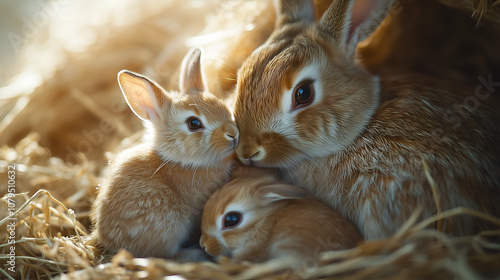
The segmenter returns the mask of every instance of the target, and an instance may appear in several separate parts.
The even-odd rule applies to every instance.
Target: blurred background
[[[37,1],[33,0],[21,1],[23,2],[17,1],[1,0],[0,5],[2,8],[0,14],[0,38],[3,38],[0,42],[0,88],[6,85],[8,80],[14,75],[15,71],[13,68],[15,64],[16,54],[14,47],[9,39],[9,34],[22,34],[22,22],[21,18],[26,17],[31,17],[33,13],[41,9],[41,6],[36,5]]]

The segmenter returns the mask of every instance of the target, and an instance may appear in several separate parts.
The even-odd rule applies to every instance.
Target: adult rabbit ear
[[[297,199],[305,197],[309,193],[303,189],[296,186],[285,184],[272,184],[270,185],[261,186],[259,190],[262,195],[262,202],[266,204],[272,202],[281,200],[292,199]]]
[[[202,51],[198,48],[194,48],[189,50],[188,54],[184,58],[181,66],[180,83],[180,88],[182,92],[189,93],[200,92],[204,92],[206,88],[206,85],[201,65],[201,55]]]
[[[159,121],[161,109],[167,100],[166,96],[163,89],[158,84],[144,76],[127,70],[121,70],[118,74],[118,83],[127,103],[131,109],[140,119],[155,122]]]
[[[332,35],[335,43],[345,50],[348,57],[353,57],[358,43],[369,37],[381,24],[391,9],[394,1],[395,0],[334,0],[321,18],[319,25],[321,29]]]
[[[315,10],[313,0],[274,0],[274,4],[277,12],[277,18],[276,25],[277,29],[289,24],[300,22],[307,24],[315,21]]]

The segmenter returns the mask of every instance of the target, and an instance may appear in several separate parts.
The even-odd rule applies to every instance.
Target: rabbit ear
[[[302,22],[306,24],[315,21],[315,10],[313,0],[274,0],[274,4],[277,11],[277,21],[276,25],[278,29],[286,25],[298,22]]]
[[[357,44],[367,38],[375,31],[385,18],[391,9],[394,0],[334,0],[333,2],[325,12],[320,21],[320,28],[330,33],[338,44],[347,51],[348,56],[354,56],[354,54]]]
[[[263,202],[269,203],[270,202],[288,199],[297,199],[305,197],[309,193],[303,189],[296,186],[285,184],[274,184],[272,185],[268,185],[262,186],[260,190],[263,195]]]
[[[205,92],[206,86],[201,67],[201,50],[197,48],[192,48],[184,58],[182,64],[181,68],[180,81],[180,88],[182,92],[186,93],[201,92]]]
[[[166,101],[166,97],[162,88],[153,81],[139,74],[127,70],[123,70],[118,73],[118,81],[122,92],[130,108],[140,119],[155,122],[160,117],[160,109]]]

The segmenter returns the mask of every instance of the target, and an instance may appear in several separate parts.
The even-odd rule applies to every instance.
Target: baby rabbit
[[[255,51],[245,62],[238,72],[237,95],[234,113],[240,132],[240,137],[236,152],[242,162],[259,167],[278,168],[285,180],[306,189],[356,225],[364,237],[370,239],[383,238],[393,234],[419,205],[424,207],[421,219],[435,214],[440,208],[444,210],[462,206],[500,216],[500,119],[498,99],[487,91],[489,87],[470,89],[417,75],[379,78],[367,72],[355,59],[356,46],[376,29],[390,10],[393,1],[366,1],[371,10],[360,15],[351,15],[354,0],[334,0],[319,21],[315,22],[314,8],[312,0],[277,1],[278,19],[275,31],[264,45]],[[450,233],[461,235],[473,233],[492,225],[464,215],[451,218],[443,229]],[[436,183],[436,196],[427,178],[424,163],[428,166],[429,173]]]
[[[246,177],[234,179],[214,193],[208,200],[204,208],[202,216],[202,236],[199,244],[211,255],[216,256],[223,255],[232,256],[235,261],[264,262],[277,259],[286,260],[287,265],[298,265],[306,259],[317,260],[320,252],[330,250],[351,248],[357,245],[362,239],[356,229],[338,214],[316,200],[306,197],[307,192],[295,186],[281,183],[272,176],[267,175],[253,178]]]
[[[93,238],[107,250],[114,252],[121,248],[128,249],[135,257],[173,257],[200,224],[203,205],[213,191],[224,184],[229,180],[232,163],[231,159],[238,136],[238,131],[231,114],[224,104],[213,95],[205,91],[205,83],[200,66],[201,51],[193,48],[183,60],[180,81],[181,92],[166,92],[156,83],[141,75],[123,70],[118,75],[118,80],[126,101],[134,113],[144,121],[149,134],[144,143],[122,152],[114,159],[93,207],[91,216],[95,227]]]

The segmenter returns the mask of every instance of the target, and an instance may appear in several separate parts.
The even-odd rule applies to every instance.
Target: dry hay
[[[110,257],[101,255],[100,249],[86,244],[87,236],[85,227],[78,222],[74,211],[67,208],[45,190],[40,190],[31,197],[24,194],[17,194],[17,202],[22,204],[14,214],[18,217],[16,226],[17,234],[23,237],[15,242],[17,279],[46,279],[64,273],[56,279],[163,279],[167,276],[183,276],[175,279],[325,279],[421,279],[479,279],[500,276],[500,230],[483,232],[475,236],[463,237],[450,237],[435,229],[427,228],[438,220],[449,218],[456,215],[473,215],[490,221],[500,226],[500,219],[470,209],[458,208],[442,212],[419,223],[415,223],[419,212],[418,210],[394,236],[383,240],[368,241],[353,249],[323,253],[318,264],[305,259],[303,265],[288,271],[274,271],[273,267],[265,264],[233,263],[228,258],[222,258],[215,262],[191,263],[160,259],[148,259],[134,258],[127,252],[120,252],[111,258],[111,262],[103,263]],[[6,231],[0,235],[2,254],[0,258],[5,259],[8,250]],[[2,209],[7,208],[6,197],[1,200]],[[0,222],[0,227],[5,227],[8,216]],[[0,271],[5,276],[9,275],[3,267]]]
[[[67,16],[64,21],[55,19],[24,47],[19,56],[19,75],[0,91],[0,197],[6,193],[8,166],[16,165],[16,279],[47,279],[65,273],[60,279],[163,279],[168,275],[181,275],[187,279],[202,278],[228,279],[243,278],[276,279],[309,278],[314,279],[399,279],[416,278],[435,279],[458,278],[462,279],[487,278],[500,274],[500,231],[483,232],[475,236],[458,238],[446,236],[437,229],[423,228],[439,219],[464,214],[476,215],[500,224],[500,220],[466,209],[452,209],[420,223],[412,220],[395,235],[387,239],[367,242],[351,250],[324,253],[316,269],[307,261],[293,272],[272,272],[272,267],[234,263],[223,257],[218,262],[182,263],[159,259],[135,259],[123,252],[113,256],[103,255],[99,249],[85,243],[90,227],[88,213],[99,186],[99,178],[113,154],[140,140],[141,125],[124,102],[115,79],[117,72],[123,68],[150,74],[168,89],[176,89],[177,69],[184,54],[190,46],[201,45],[205,48],[209,88],[221,97],[227,97],[235,83],[237,69],[246,56],[266,39],[274,25],[274,13],[269,0],[205,1],[120,1],[113,6],[105,6],[94,0],[78,2],[61,8]],[[438,75],[465,81],[487,71],[500,59],[498,55],[488,60],[492,44],[496,46],[498,38],[484,45],[486,62],[477,59],[472,70],[483,69],[473,75],[463,72],[451,60],[457,53],[444,54],[438,51],[426,59],[411,57],[410,44],[427,34],[412,33],[413,39],[405,37],[383,37],[393,29],[388,28],[373,38],[372,46],[377,46],[377,39],[392,45],[394,38],[409,44],[403,48],[405,57],[398,56],[398,44],[386,49],[393,56],[388,58],[379,52],[373,56],[377,61],[372,66],[383,63],[392,68],[421,66],[425,69],[437,69]],[[482,16],[479,34],[468,34],[482,43],[491,34],[484,27],[498,19],[498,1],[441,1],[471,12],[473,6]],[[7,230],[8,199],[5,195],[0,203],[0,279],[8,278],[5,264],[10,247]],[[400,0],[405,10],[393,16],[394,24],[405,17],[411,26],[421,12],[424,1]],[[77,35],[92,38],[87,41],[72,42],[71,38],[56,36],[67,24],[73,27]],[[101,23],[90,25],[89,12],[98,10],[102,14]],[[460,22],[463,18],[456,16],[449,24]],[[408,12],[415,8],[415,15],[408,18]],[[433,7],[433,0],[427,0],[425,5]],[[444,8],[440,6],[433,14],[439,14]],[[478,17],[471,24],[475,29]],[[326,1],[317,0],[318,5]]]

